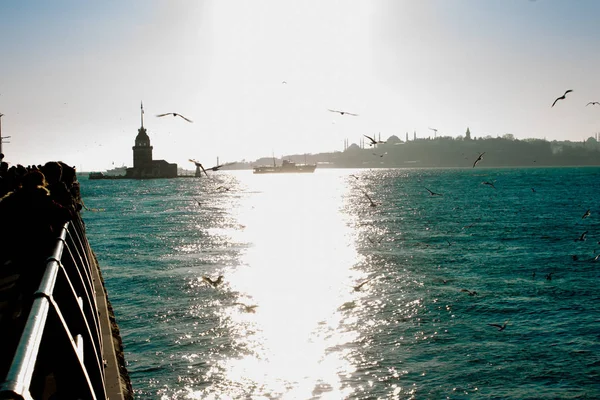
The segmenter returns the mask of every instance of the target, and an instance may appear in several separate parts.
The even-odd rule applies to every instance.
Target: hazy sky
[[[600,101],[600,26],[600,0],[437,0],[359,1],[343,0],[162,1],[150,0],[128,1],[4,1],[0,3],[0,105],[2,136],[11,136],[2,147],[10,164],[38,164],[53,160],[62,160],[82,170],[101,170],[124,164],[132,166],[132,148],[140,123],[140,101],[144,103],[146,127],[154,148],[153,156],[193,170],[192,157],[212,166],[217,161],[252,161],[262,156],[342,151],[345,137],[358,144],[363,134],[398,135],[403,141],[407,132],[423,138],[434,134],[429,128],[438,128],[438,135],[458,137],[469,127],[473,136],[513,134],[516,138],[539,138],[580,141],[600,131],[600,106],[586,106],[589,101]],[[177,112],[193,120],[191,124],[174,117],[156,118],[156,113]],[[574,91],[552,108],[551,103],[569,88]],[[358,113],[357,117],[332,113],[327,108]]]

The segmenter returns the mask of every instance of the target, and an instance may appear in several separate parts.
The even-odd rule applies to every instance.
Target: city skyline
[[[3,62],[0,66],[0,105],[2,136],[12,136],[2,149],[10,163],[35,164],[57,159],[90,171],[132,164],[132,147],[140,124],[139,105],[144,102],[144,124],[154,148],[154,158],[176,163],[183,168],[193,168],[188,159],[232,161],[251,160],[274,154],[318,153],[343,150],[343,142],[358,143],[363,135],[397,136],[404,141],[405,132],[423,138],[437,136],[462,136],[468,126],[475,137],[512,135],[516,138],[582,141],[600,132],[600,106],[586,104],[600,100],[600,85],[595,69],[600,57],[595,50],[600,38],[595,26],[600,4],[590,0],[577,2],[541,0],[479,1],[425,1],[325,2],[257,1],[193,2],[139,1],[88,3],[62,0],[49,4],[39,1],[10,2],[3,4],[0,23]],[[179,118],[155,117],[167,113],[179,113],[194,123]],[[552,103],[567,90],[572,90],[565,99]]]

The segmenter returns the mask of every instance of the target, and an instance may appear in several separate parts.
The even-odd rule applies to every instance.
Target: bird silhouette
[[[206,276],[202,276],[202,281],[205,282],[215,288],[222,283],[223,279],[223,276],[221,275],[220,274],[216,280],[212,280],[211,278]]]
[[[492,188],[496,189],[496,188],[492,182],[486,181],[481,183],[484,184],[492,187]]]
[[[366,280],[353,287],[354,291],[360,291],[363,286],[375,278],[370,278]]]
[[[432,196],[441,196],[443,195],[432,191],[426,187],[424,187],[430,194]]]
[[[467,292],[469,295],[470,296],[474,296],[479,294],[475,291],[471,291],[467,289],[462,289],[459,291],[463,292]]]
[[[376,241],[369,237],[367,237],[367,238],[371,244],[375,245],[376,244],[380,244],[382,241],[384,237],[383,236],[381,237]]]
[[[208,178],[208,175],[205,169],[201,163],[196,160],[192,159],[189,159],[189,161],[195,164],[197,168],[200,168],[205,174]]]
[[[375,140],[374,138],[367,135],[362,135],[369,139],[370,143],[368,144],[371,146],[373,146],[377,144],[384,144],[387,142]]]
[[[498,327],[498,331],[502,331],[506,328],[509,321],[507,320],[503,325],[495,324],[487,324],[487,325],[496,327],[497,329]]]
[[[348,112],[339,110],[328,109],[328,111],[341,114],[342,115],[358,116],[358,114]]]
[[[377,205],[368,194],[366,191],[363,191],[364,195],[366,196],[370,203],[371,208],[372,207],[376,207]]]
[[[582,217],[582,219],[584,219],[590,215],[590,209],[588,209],[584,214]]]
[[[484,152],[480,154],[476,160],[475,160],[473,164],[473,169],[477,164],[477,163],[481,161],[483,159],[483,155],[486,153]]]
[[[565,99],[567,94],[573,91],[574,90],[567,90],[563,95],[555,99],[551,107],[554,107],[557,101]]]
[[[180,114],[176,113],[165,113],[163,114],[158,114],[157,117],[162,117],[166,116],[171,115],[174,117],[179,117],[183,119],[188,122],[192,123],[193,121],[185,117]]]
[[[218,171],[220,168],[231,165],[236,164],[233,162],[229,163],[213,166],[215,167],[206,168],[206,170]]]
[[[600,102],[597,102],[593,101],[595,102],[590,102],[586,104],[586,108],[588,105],[600,105]]]
[[[236,302],[235,305],[237,305],[241,306],[244,310],[245,312],[250,313],[255,313],[255,309],[259,306],[257,305],[248,305],[244,303],[238,302]]]
[[[577,239],[574,240],[577,241],[584,241],[586,240],[586,236],[588,233],[588,231],[586,231],[581,234],[581,236]]]

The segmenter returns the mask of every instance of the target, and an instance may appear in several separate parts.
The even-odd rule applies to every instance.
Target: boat
[[[298,164],[290,160],[285,160],[285,158],[280,166],[276,165],[275,160],[272,166],[257,166],[253,168],[253,173],[256,174],[279,173],[312,173],[315,171],[317,164]]]
[[[108,170],[104,172],[104,175],[107,176],[125,176],[127,171],[127,166],[123,165],[120,167],[116,167]]]

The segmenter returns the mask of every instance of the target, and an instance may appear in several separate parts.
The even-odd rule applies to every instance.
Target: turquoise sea
[[[600,279],[600,223],[600,168],[487,169],[478,167],[467,169],[317,169],[314,174],[253,175],[251,171],[218,171],[207,178],[136,181],[79,179],[85,205],[99,211],[82,211],[89,239],[99,261],[121,333],[136,399],[600,399]],[[215,279],[222,274],[223,283],[215,288],[202,280],[203,275]]]

